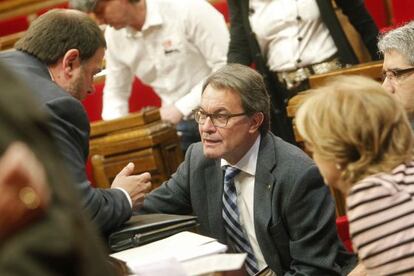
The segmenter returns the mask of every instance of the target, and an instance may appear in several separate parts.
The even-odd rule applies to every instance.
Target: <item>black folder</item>
[[[172,235],[182,231],[195,230],[198,225],[196,216],[175,215],[165,214],[149,214],[147,215],[138,215],[134,216],[109,236],[109,246],[111,250],[115,252],[138,246],[158,240]]]

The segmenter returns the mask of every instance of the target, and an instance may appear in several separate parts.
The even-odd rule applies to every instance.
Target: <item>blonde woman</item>
[[[326,183],[341,190],[347,197],[347,213],[350,224],[350,230],[353,246],[366,270],[369,275],[389,275],[414,274],[414,172],[412,131],[403,107],[398,103],[373,80],[357,76],[337,78],[324,87],[317,90],[307,99],[299,109],[296,118],[297,127],[320,170]]]

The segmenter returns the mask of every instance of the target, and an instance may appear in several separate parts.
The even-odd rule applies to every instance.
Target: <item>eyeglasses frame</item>
[[[397,80],[402,76],[407,74],[411,72],[414,72],[414,67],[408,67],[410,68],[400,69],[395,69],[383,71],[382,75],[382,79],[384,82],[387,77],[390,81],[393,80]],[[391,79],[389,76],[387,73],[391,73]]]
[[[197,113],[204,113],[202,114],[209,118],[210,118],[211,121],[215,128],[225,128],[231,118],[240,116],[247,115],[247,113],[246,112],[240,113],[230,113],[226,114],[218,113],[209,113],[205,112],[200,108],[198,108],[193,110],[194,118],[199,125],[204,125],[205,121],[202,123],[200,123],[199,116],[197,120]],[[214,115],[221,115],[221,116],[225,115],[226,117],[226,123],[222,126],[217,126],[215,123]]]

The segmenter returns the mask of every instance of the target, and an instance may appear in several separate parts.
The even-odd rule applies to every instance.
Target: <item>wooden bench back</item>
[[[317,88],[323,85],[330,79],[337,76],[348,75],[360,75],[369,77],[376,80],[381,81],[382,75],[382,61],[376,61],[357,65],[347,68],[337,70],[327,73],[318,75],[314,75],[309,78],[309,82],[311,89]],[[291,98],[288,103],[287,110],[288,116],[293,119],[293,123],[295,135],[295,138],[299,145],[303,144],[303,140],[297,132],[294,124],[294,120],[296,112],[301,103],[304,101],[309,94],[311,90],[307,90],[299,93],[299,94]]]
[[[131,162],[135,162],[135,168],[134,173],[150,172],[152,176],[153,189],[157,187],[174,173],[183,159],[183,155],[179,143],[179,139],[175,127],[160,120],[159,109],[151,109],[141,112],[133,113],[125,117],[114,120],[93,122],[91,126],[90,155],[96,186],[103,188],[109,187],[113,179],[125,165]]]
[[[42,13],[52,8],[59,7],[66,7],[68,2],[67,0],[45,0],[41,1],[37,0],[13,0],[9,1],[0,1],[0,21],[7,22],[3,25],[17,23],[12,20],[25,18],[25,27],[28,27],[30,23]],[[6,50],[12,48],[18,39],[22,37],[26,29],[22,29],[17,32],[8,33],[5,35],[0,36],[0,50]]]

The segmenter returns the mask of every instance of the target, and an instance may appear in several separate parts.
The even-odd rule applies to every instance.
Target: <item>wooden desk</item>
[[[309,78],[310,90],[303,91],[299,93],[295,96],[290,99],[288,103],[287,110],[288,117],[292,118],[295,138],[299,145],[303,144],[303,138],[298,134],[296,129],[294,120],[296,112],[300,105],[310,94],[313,89],[323,86],[330,79],[334,77],[345,75],[360,75],[372,78],[378,81],[381,81],[382,75],[382,61],[376,61],[357,65],[347,68],[337,70],[327,73],[318,75],[314,75]]]
[[[157,187],[164,181],[170,178],[171,174],[175,172],[178,166],[182,162],[183,157],[175,127],[165,122],[161,121],[158,109],[152,109],[147,111],[134,113],[119,119],[107,121],[99,121],[91,124],[90,154],[91,158],[94,177],[97,187],[108,188],[113,179],[120,170],[129,162],[135,162],[135,167],[134,174],[150,171],[152,178],[153,188]]]
[[[0,20],[8,19],[19,16],[26,16],[35,15],[41,10],[49,9],[60,5],[67,4],[68,0],[45,0],[41,1],[37,0],[15,0],[11,1],[4,1],[0,2]]]

